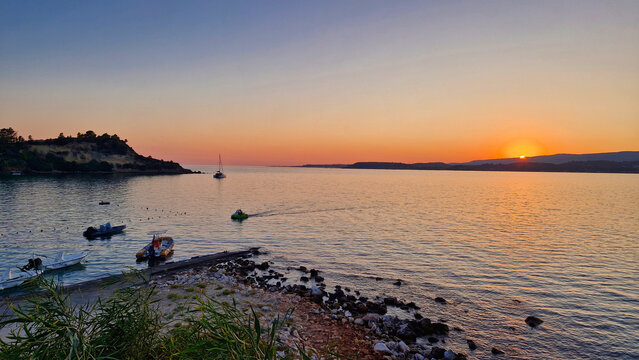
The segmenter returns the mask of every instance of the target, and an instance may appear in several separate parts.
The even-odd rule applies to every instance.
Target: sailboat
[[[225,178],[226,177],[224,173],[222,172],[223,168],[222,169],[221,155],[219,155],[218,169],[214,175],[213,177],[219,179]]]

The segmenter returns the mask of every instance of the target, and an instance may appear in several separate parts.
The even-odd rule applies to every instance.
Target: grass
[[[186,317],[171,325],[161,317],[157,304],[152,298],[154,288],[145,286],[126,288],[115,292],[111,297],[98,299],[93,305],[73,306],[67,294],[52,280],[41,279],[39,285],[46,291],[45,295],[28,300],[25,306],[11,306],[12,314],[0,317],[0,327],[11,324],[15,327],[6,341],[0,338],[0,359],[96,360],[101,359],[154,359],[158,360],[219,359],[236,359],[271,360],[277,359],[277,350],[284,350],[289,359],[310,359],[308,353],[302,348],[293,349],[279,340],[279,333],[293,310],[265,325],[260,323],[258,314],[253,310],[241,310],[236,303],[218,302],[205,296],[196,298],[192,310],[182,304],[175,307],[174,314],[183,310],[187,311]]]
[[[167,296],[167,298],[173,301],[176,301],[180,299],[180,295],[175,293],[169,293]]]

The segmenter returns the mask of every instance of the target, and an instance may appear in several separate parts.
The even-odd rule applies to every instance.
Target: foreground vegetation
[[[0,359],[73,359],[77,360],[114,359],[275,359],[283,355],[288,358],[310,359],[302,349],[293,349],[279,341],[278,335],[290,313],[281,318],[277,317],[267,326],[261,324],[255,311],[242,311],[234,304],[219,303],[208,297],[198,298],[194,307],[184,326],[167,329],[156,304],[152,299],[154,288],[145,286],[125,288],[117,291],[111,296],[89,305],[73,306],[64,291],[51,280],[38,280],[47,294],[30,299],[25,307],[12,306],[13,314],[2,319],[0,326],[15,326],[7,341],[0,339]]]

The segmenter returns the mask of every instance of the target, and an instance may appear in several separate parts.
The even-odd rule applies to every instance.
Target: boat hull
[[[174,254],[173,250],[174,242],[171,237],[163,237],[159,239],[162,243],[159,253],[154,250],[152,242],[148,244],[135,254],[138,261],[142,261],[148,259],[152,251],[155,253],[155,257],[161,260],[165,260]]]
[[[18,273],[18,275],[9,279],[6,278],[6,277],[0,280],[0,290],[8,289],[22,285],[26,281],[39,275],[38,271],[29,270],[31,271],[22,272]]]
[[[80,254],[74,254],[66,256],[64,259],[59,260],[55,259],[43,261],[42,266],[45,271],[49,271],[56,270],[76,265],[82,262],[89,254],[82,253]]]
[[[239,215],[237,214],[233,214],[232,216],[231,214],[231,219],[234,220],[244,220],[248,218],[250,216],[247,214],[243,214]]]
[[[105,237],[110,236],[121,233],[122,232],[126,229],[126,225],[119,225],[121,226],[116,226],[112,227],[108,230],[104,230],[104,231],[97,230],[93,232],[91,232],[88,230],[83,233],[83,235],[89,239],[94,239],[100,237]]]

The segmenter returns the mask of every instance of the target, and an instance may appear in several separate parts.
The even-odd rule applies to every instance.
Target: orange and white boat
[[[161,260],[165,260],[170,257],[174,253],[173,249],[174,243],[172,237],[166,236],[162,236],[166,233],[166,229],[162,231],[152,231],[148,233],[148,234],[153,236],[152,241],[135,254],[138,261],[144,260],[150,258],[158,258]]]

